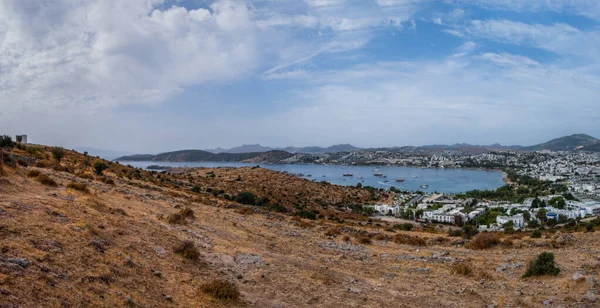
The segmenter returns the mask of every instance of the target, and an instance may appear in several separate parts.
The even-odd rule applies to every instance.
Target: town
[[[461,226],[468,224],[474,225],[481,231],[507,231],[525,228],[537,228],[544,225],[564,224],[600,214],[600,157],[598,153],[547,151],[526,152],[512,151],[496,151],[488,153],[478,154],[443,153],[407,160],[413,165],[460,168],[491,168],[507,172],[506,185],[494,191],[472,191],[461,194],[443,194],[419,192],[398,191],[392,204],[379,204],[372,206],[376,214],[418,221]]]

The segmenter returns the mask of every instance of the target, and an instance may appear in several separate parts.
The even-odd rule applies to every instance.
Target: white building
[[[519,229],[523,227],[524,225],[524,218],[522,214],[516,214],[518,215],[510,216],[498,216],[496,217],[496,221],[498,225],[503,225],[508,222],[512,221],[515,229]]]
[[[397,215],[399,212],[399,206],[397,205],[382,204],[378,204],[374,206],[375,210],[376,211],[383,215],[386,215],[390,213],[390,210],[392,215]]]

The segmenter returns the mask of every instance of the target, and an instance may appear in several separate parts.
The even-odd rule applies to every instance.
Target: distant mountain
[[[266,147],[264,147],[259,144],[250,144],[248,145],[244,144],[244,145],[227,149],[218,148],[214,149],[210,149],[206,150],[206,151],[214,153],[246,153],[267,152],[273,150],[274,150],[274,148]]]
[[[77,147],[73,149],[81,153],[87,152],[91,156],[96,156],[109,160],[115,159],[115,158],[127,155],[131,155],[134,153],[122,151],[104,150],[96,148],[90,147]]]
[[[523,147],[523,150],[534,151],[541,150],[562,151],[585,150],[593,151],[596,149],[597,152],[600,142],[600,140],[591,136],[584,134],[573,134],[575,135],[566,136],[554,139],[547,142],[527,147]]]
[[[212,153],[244,153],[267,152],[275,150],[279,150],[291,153],[318,154],[328,153],[349,152],[358,150],[362,149],[349,144],[343,144],[335,145],[328,147],[308,146],[310,147],[296,147],[274,148],[261,146],[260,144],[251,144],[249,145],[244,145],[227,149],[220,148],[210,149],[204,150]]]
[[[140,154],[120,157],[114,160],[119,161],[152,161],[175,162],[200,162],[204,161],[219,162],[236,162],[246,160],[257,156],[262,153],[253,152],[255,153],[217,153],[217,154],[201,150],[182,150],[178,151],[168,152],[156,155],[146,154]]]

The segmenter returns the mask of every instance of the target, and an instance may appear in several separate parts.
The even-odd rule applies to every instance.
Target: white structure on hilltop
[[[22,144],[27,144],[27,135],[16,135],[16,141]]]

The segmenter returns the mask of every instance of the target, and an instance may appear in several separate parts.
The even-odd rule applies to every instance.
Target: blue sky
[[[589,0],[463,0],[418,0],[210,1],[206,0],[54,1],[2,0],[0,6],[0,132],[10,134],[27,133],[32,141],[69,147],[84,146],[140,152],[155,152],[187,148],[228,147],[256,142],[268,146],[299,146],[350,143],[363,147],[465,142],[477,144],[532,144],[563,135],[584,132],[600,138],[599,86],[600,2]]]

